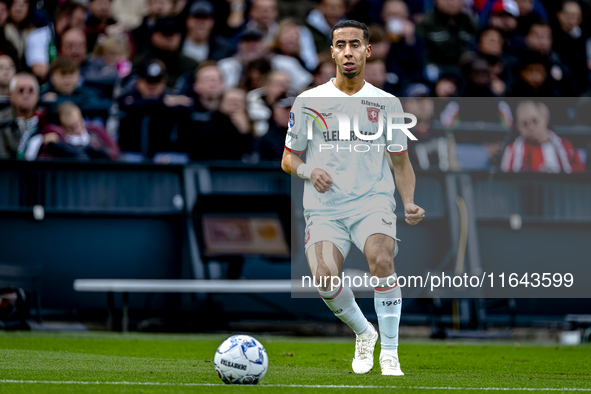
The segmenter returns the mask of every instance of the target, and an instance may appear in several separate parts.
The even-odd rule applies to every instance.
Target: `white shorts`
[[[363,252],[366,241],[368,237],[374,234],[384,234],[392,237],[395,241],[394,258],[398,252],[398,245],[396,235],[396,215],[388,210],[384,209],[367,213],[362,213],[349,217],[335,220],[325,219],[318,215],[312,215],[306,218],[305,243],[305,250],[312,245],[321,241],[328,241],[334,244],[339,250],[345,260],[353,243]]]

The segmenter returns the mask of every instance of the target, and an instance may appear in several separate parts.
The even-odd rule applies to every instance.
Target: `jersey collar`
[[[329,82],[326,82],[331,86],[334,91],[338,92],[341,96],[346,97],[356,97],[363,96],[362,92],[368,87],[368,83],[364,79],[364,84],[360,90],[354,94],[350,96],[347,94],[343,92],[335,86],[333,81],[335,80],[334,76],[333,78],[331,78]]]

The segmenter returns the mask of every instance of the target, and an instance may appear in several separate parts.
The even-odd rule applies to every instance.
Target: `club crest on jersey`
[[[367,112],[369,121],[373,123],[377,123],[379,119],[379,115],[380,109],[376,108],[370,108],[372,107],[368,108],[367,107]]]

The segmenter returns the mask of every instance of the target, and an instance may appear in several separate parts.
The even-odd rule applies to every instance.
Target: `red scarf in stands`
[[[520,136],[511,144],[507,147],[504,153],[501,165],[501,169],[505,172],[545,172],[554,173],[563,172],[567,173],[584,172],[585,168],[577,150],[573,146],[571,142],[558,136],[554,132],[550,131],[550,138],[548,142],[541,144],[528,140]]]

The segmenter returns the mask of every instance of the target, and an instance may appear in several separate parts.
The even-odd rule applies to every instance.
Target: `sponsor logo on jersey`
[[[373,141],[379,139],[384,133],[387,141],[393,140],[393,132],[400,130],[410,139],[416,141],[417,139],[408,129],[416,126],[417,120],[415,115],[408,113],[386,113],[382,116],[381,110],[383,106],[362,100],[362,103],[373,106],[367,109],[367,115],[370,122],[378,124],[378,131],[371,133],[360,131],[359,124],[359,118],[364,115],[353,113],[353,114],[333,109],[327,110],[321,110],[322,113],[309,107],[304,107],[308,112],[303,113],[309,117],[307,124],[307,139],[312,141],[314,123],[316,123],[325,137],[325,141],[332,140],[345,141],[359,139],[366,141]],[[336,116],[339,128],[338,132],[329,130],[326,120],[324,115]],[[410,123],[403,122],[405,118],[411,119]],[[393,122],[402,118],[402,123],[395,123]],[[351,128],[351,117],[352,116],[353,124]],[[339,134],[336,139],[333,134]]]
[[[364,100],[362,100],[361,103],[363,105],[371,106],[375,107],[379,107],[377,108],[385,110],[385,105],[384,105],[377,103],[371,102]]]
[[[292,112],[290,112],[289,119],[289,128],[293,128],[293,127],[295,123],[295,114]],[[298,137],[293,137],[296,138]]]
[[[371,107],[372,108],[367,108],[367,110],[368,120],[373,123],[377,123],[379,119],[379,110],[380,109]]]
[[[294,139],[298,139],[298,135],[289,131],[287,133],[290,137]]]
[[[384,219],[382,219],[383,225],[385,225],[389,227],[393,226],[392,225],[392,222],[388,222]]]

